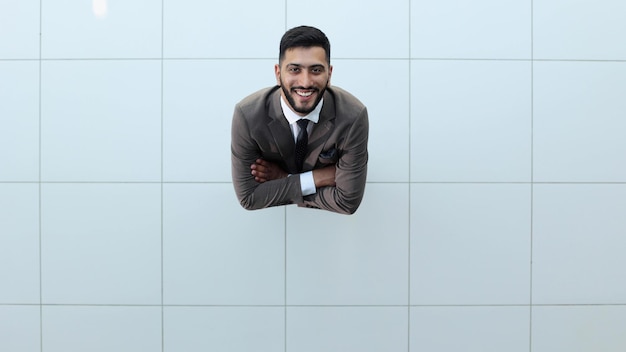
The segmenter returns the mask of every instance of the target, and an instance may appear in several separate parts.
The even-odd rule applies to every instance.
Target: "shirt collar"
[[[302,117],[296,114],[288,105],[281,93],[281,107],[284,115],[289,123],[290,124],[295,124],[298,120],[303,119],[307,119],[315,123],[319,122],[319,117],[323,104],[323,97],[317,105],[314,110],[307,115]]]

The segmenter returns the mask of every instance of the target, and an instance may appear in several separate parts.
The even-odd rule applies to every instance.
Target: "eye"
[[[324,72],[324,68],[322,67],[313,67],[311,70],[312,73],[316,74],[320,74]]]
[[[300,68],[298,67],[290,67],[289,66],[288,71],[292,73],[296,73],[300,72]]]

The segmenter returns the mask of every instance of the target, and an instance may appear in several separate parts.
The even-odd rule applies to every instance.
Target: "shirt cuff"
[[[308,171],[300,174],[300,179],[302,194],[304,196],[310,195],[316,193],[316,189],[313,176],[313,172],[312,171]]]

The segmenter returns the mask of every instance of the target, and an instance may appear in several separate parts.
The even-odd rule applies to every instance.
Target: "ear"
[[[334,66],[330,65],[328,71],[328,78],[327,87],[331,85],[331,79],[332,75],[333,67]]]
[[[280,74],[280,66],[279,64],[275,64],[274,69],[275,71],[276,83],[279,87],[281,85]]]

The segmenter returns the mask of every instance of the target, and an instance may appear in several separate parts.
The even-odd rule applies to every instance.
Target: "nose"
[[[308,88],[312,86],[313,81],[311,73],[306,70],[303,70],[299,78],[299,85],[305,88]]]

